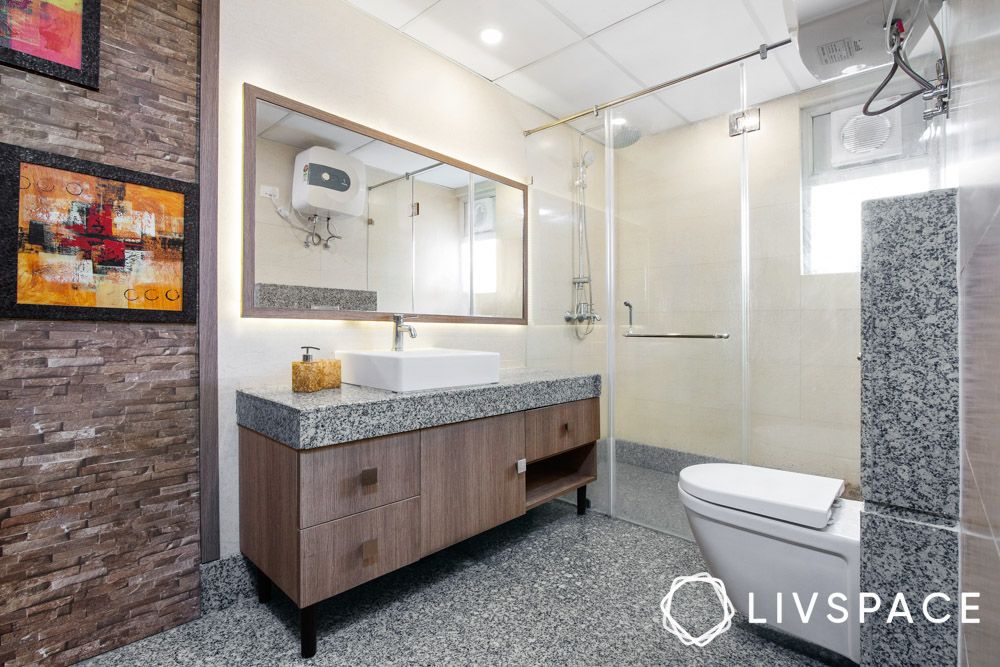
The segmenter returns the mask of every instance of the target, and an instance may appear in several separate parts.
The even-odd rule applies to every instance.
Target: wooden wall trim
[[[199,102],[200,127],[199,148],[200,220],[199,239],[200,245],[199,284],[200,304],[198,317],[200,392],[199,422],[200,444],[200,482],[201,560],[206,563],[220,558],[220,543],[218,428],[218,340],[217,271],[218,157],[219,59],[220,0],[202,0]]]

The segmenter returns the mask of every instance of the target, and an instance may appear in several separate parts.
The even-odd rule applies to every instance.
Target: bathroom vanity
[[[524,514],[529,509],[576,489],[578,513],[586,512],[586,485],[596,479],[596,442],[600,436],[600,376],[521,370],[502,372],[499,384],[399,393],[350,385],[305,395],[282,389],[239,391],[236,401],[240,434],[240,550],[259,569],[259,599],[266,603],[275,584],[300,608],[302,656],[315,654],[315,605],[321,601]]]

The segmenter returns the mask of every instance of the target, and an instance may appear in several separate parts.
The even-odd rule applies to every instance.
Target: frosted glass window
[[[803,273],[811,274],[859,272],[861,259],[862,203],[867,200],[925,192],[930,188],[929,171],[923,168],[814,185],[809,190],[808,223],[803,231]]]

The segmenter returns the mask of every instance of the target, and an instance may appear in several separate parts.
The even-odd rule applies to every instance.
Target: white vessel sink
[[[400,392],[493,383],[499,382],[500,355],[496,353],[432,348],[398,352],[388,351],[357,351],[337,352],[337,358],[342,361],[342,382]]]

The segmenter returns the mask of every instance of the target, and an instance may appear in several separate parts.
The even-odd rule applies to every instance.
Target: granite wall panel
[[[958,656],[959,598],[959,573],[958,569],[959,535],[955,518],[927,523],[927,515],[907,512],[867,502],[862,516],[861,591],[879,594],[883,607],[862,625],[862,664],[884,667],[915,665],[955,665]],[[903,618],[895,618],[891,624],[886,620],[897,593],[903,593],[913,620],[912,624]],[[949,617],[944,623],[933,623],[923,616],[922,605],[927,595],[938,592],[946,594],[950,601],[934,600],[928,606],[929,612],[938,618]]]
[[[862,486],[864,500],[946,517],[958,517],[960,490],[958,319],[958,232],[956,194],[952,189],[864,203],[863,255],[861,273],[862,350]]]
[[[199,612],[198,376],[197,335],[194,325],[145,325],[112,323],[0,320],[0,665],[69,664],[195,618]],[[100,91],[92,91],[12,68],[0,67],[0,141],[192,182],[197,182],[199,0],[102,0]]]
[[[862,569],[860,590],[879,594],[884,607],[880,616],[862,626],[862,663],[868,665],[954,664],[958,661],[959,518],[961,459],[959,423],[959,371],[958,209],[955,190],[943,190],[921,194],[866,202],[863,209],[863,252],[861,277],[862,349],[862,489],[865,502],[861,527]],[[947,623],[932,623],[924,618],[920,606],[926,594],[942,591],[953,601],[938,612],[951,614]],[[885,613],[897,593],[903,593],[911,606],[914,622],[885,623]]]

